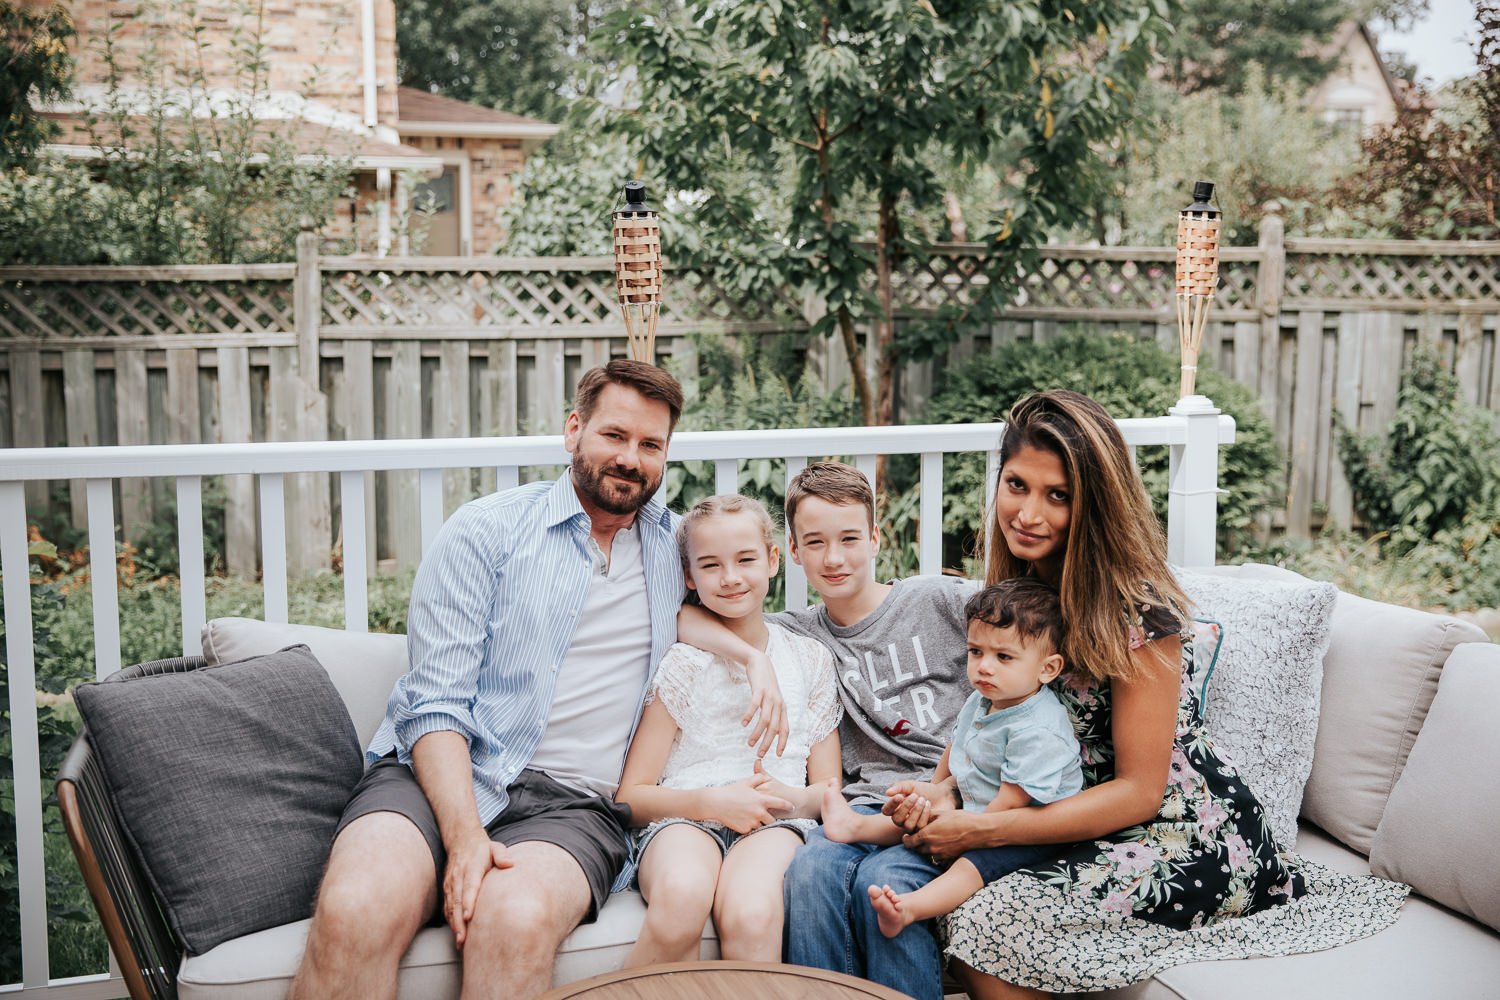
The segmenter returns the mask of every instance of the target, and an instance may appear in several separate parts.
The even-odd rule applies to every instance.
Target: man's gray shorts
[[[631,813],[628,806],[565,787],[541,771],[523,770],[507,789],[508,805],[486,828],[491,839],[511,846],[530,840],[558,845],[578,862],[590,885],[592,903],[583,923],[594,921],[629,853],[625,830]],[[390,755],[375,762],[355,786],[334,837],[356,819],[373,812],[395,812],[408,818],[423,834],[434,860],[440,900],[447,857],[434,813],[411,769]],[[434,921],[441,922],[441,907]]]

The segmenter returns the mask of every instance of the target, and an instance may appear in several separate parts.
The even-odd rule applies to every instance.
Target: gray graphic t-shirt
[[[967,626],[962,609],[977,585],[971,580],[944,576],[925,576],[896,581],[879,608],[850,627],[834,624],[823,606],[768,616],[791,631],[819,640],[833,652],[838,665],[839,693],[846,713],[839,727],[846,798],[853,804],[883,802],[885,789],[898,780],[930,778],[952,734],[953,725],[971,690],[966,678]]]

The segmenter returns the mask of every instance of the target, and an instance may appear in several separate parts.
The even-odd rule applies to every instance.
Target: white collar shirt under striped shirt
[[[384,720],[366,752],[371,763],[395,749],[399,760],[410,765],[410,748],[430,731],[457,731],[467,738],[473,765],[474,793],[481,821],[487,825],[507,806],[506,788],[529,763],[545,732],[558,674],[578,621],[568,610],[580,607],[589,587],[594,565],[588,547],[590,520],[580,504],[568,473],[557,480],[525,485],[463,504],[445,523],[422,561],[414,584],[408,622],[409,669],[392,690]],[[675,537],[677,518],[653,499],[637,512],[651,621],[650,666],[645,687],[621,695],[636,698],[636,724],[655,666],[676,639],[676,619],[685,588]]]

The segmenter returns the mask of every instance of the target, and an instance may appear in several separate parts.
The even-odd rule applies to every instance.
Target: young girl
[[[695,960],[704,923],[712,914],[724,959],[771,961],[780,960],[783,922],[782,877],[796,847],[820,815],[822,784],[842,777],[837,730],[840,714],[832,655],[818,642],[794,635],[762,619],[762,603],[780,562],[770,517],[759,502],[736,494],[702,500],[683,517],[678,536],[688,587],[741,638],[766,652],[774,667],[788,712],[790,736],[783,754],[762,761],[744,739],[741,724],[749,691],[742,666],[682,643],[672,646],[658,667],[651,696],[627,756],[616,800],[632,807],[631,825],[646,828],[635,836],[639,886],[649,905],[645,924],[624,966]]]

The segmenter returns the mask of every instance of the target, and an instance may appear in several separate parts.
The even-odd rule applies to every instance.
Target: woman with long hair
[[[1068,631],[1062,652],[1067,666],[1056,686],[1078,729],[1086,787],[1078,794],[1048,805],[988,814],[944,811],[906,841],[942,862],[973,848],[1020,844],[1059,844],[1058,855],[993,882],[944,921],[950,966],[976,1000],[1122,986],[1184,961],[1329,948],[1327,901],[1349,896],[1347,881],[1329,886],[1326,899],[1284,907],[1274,920],[1226,920],[1273,909],[1310,891],[1302,860],[1280,851],[1254,795],[1204,732],[1194,682],[1189,603],[1166,561],[1164,538],[1118,427],[1101,405],[1074,391],[1052,390],[1024,398],[1010,410],[1002,440],[987,559],[987,582],[1034,574],[1058,588]],[[1373,932],[1380,913],[1394,920],[1401,895],[1364,884],[1347,940]]]

